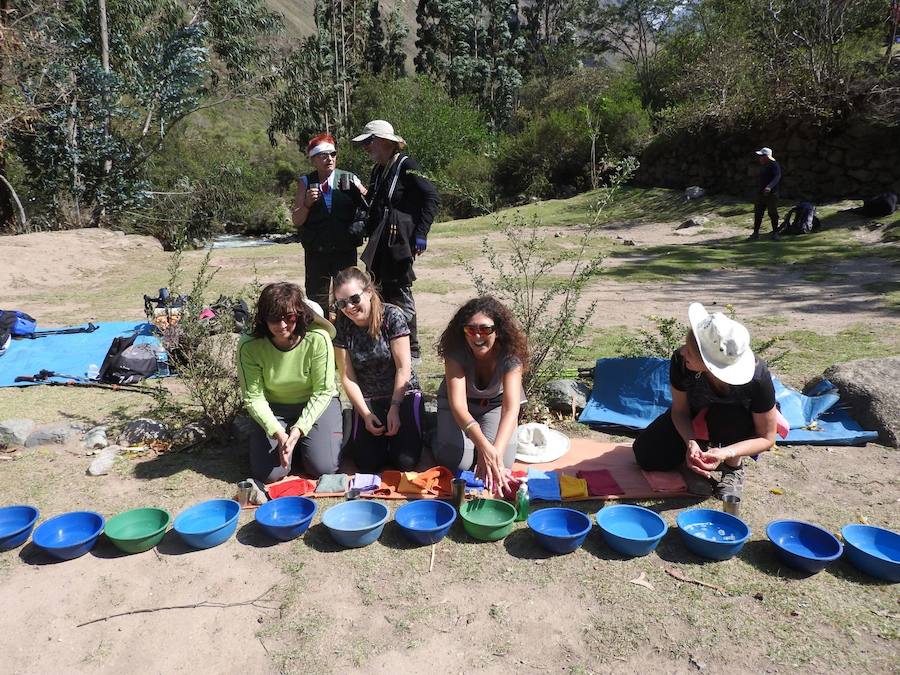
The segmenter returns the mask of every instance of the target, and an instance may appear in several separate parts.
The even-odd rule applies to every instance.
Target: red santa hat
[[[315,136],[308,142],[307,152],[309,159],[319,154],[324,153],[336,152],[336,145],[334,137],[329,133],[325,132]]]

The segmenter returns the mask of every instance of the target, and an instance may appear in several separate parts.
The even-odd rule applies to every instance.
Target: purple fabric
[[[420,407],[419,405],[421,397],[422,396],[421,391],[416,391],[414,394],[413,411],[416,427],[420,434],[422,430],[420,416]]]
[[[351,481],[350,488],[354,488],[360,490],[361,492],[365,492],[377,489],[380,485],[380,477],[376,474],[371,474],[357,473]]]

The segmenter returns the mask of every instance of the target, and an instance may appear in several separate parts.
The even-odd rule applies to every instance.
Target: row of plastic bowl
[[[0,551],[23,545],[33,531],[32,542],[53,557],[67,561],[91,550],[102,533],[125,554],[150,550],[162,540],[172,519],[166,510],[152,508],[132,509],[105,521],[99,513],[74,511],[50,518],[34,529],[39,513],[31,506],[0,507]],[[829,532],[813,524],[792,520],[775,520],[768,525],[767,534],[781,559],[788,565],[811,574],[822,569],[846,552],[851,563],[868,575],[895,582],[900,581],[900,533],[859,523],[845,526],[841,532],[845,546]],[[723,561],[736,555],[750,537],[750,529],[741,519],[718,510],[694,509],[681,512],[675,520],[686,547],[700,557]],[[669,529],[664,519],[654,511],[635,505],[609,505],[596,513],[596,521],[606,545],[623,555],[632,557],[650,554]],[[237,528],[240,507],[234,500],[214,499],[191,506],[176,517],[172,528],[190,547],[201,549],[217,546],[230,538]],[[322,522],[336,543],[345,547],[364,547],[379,539],[390,514],[388,508],[379,501],[358,500],[339,503],[323,513]],[[552,553],[565,554],[580,548],[593,527],[590,516],[569,508],[546,508],[533,511],[526,521],[540,545]],[[404,536],[417,545],[433,544],[444,538],[458,517],[454,506],[436,499],[408,502],[396,510],[394,518]],[[304,534],[318,510],[316,502],[306,497],[281,497],[258,507],[255,516],[257,524],[272,538],[285,542]],[[478,499],[464,503],[459,513],[465,530],[474,539],[493,542],[505,538],[512,530],[517,510],[502,500]]]

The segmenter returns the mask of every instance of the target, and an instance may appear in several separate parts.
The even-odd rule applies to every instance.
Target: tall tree
[[[372,0],[370,8],[369,19],[370,23],[368,31],[366,46],[363,57],[367,70],[376,76],[381,75],[384,70],[388,58],[385,47],[385,37],[378,0]]]
[[[402,3],[397,3],[389,16],[386,40],[386,56],[385,71],[388,76],[395,79],[406,77],[406,59],[405,40],[409,33],[409,28],[402,14]]]
[[[560,77],[571,73],[577,66],[581,52],[578,44],[577,33],[585,6],[585,0],[536,0],[522,7],[522,13],[526,21],[521,33],[526,45],[523,71],[528,74],[552,77]]]

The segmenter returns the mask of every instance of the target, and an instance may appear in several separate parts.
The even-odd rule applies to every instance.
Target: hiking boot
[[[744,471],[743,466],[735,468],[723,463],[721,469],[721,477],[716,486],[715,490],[715,494],[717,498],[721,499],[727,495],[731,495],[740,498],[742,494],[742,490],[744,482]]]
[[[777,231],[773,231],[771,234],[771,239],[774,241],[778,241],[781,239],[780,235]]]
[[[693,495],[708,497],[713,495],[714,487],[714,481],[708,478],[705,478],[684,465],[680,471],[687,487],[687,491]]]
[[[746,241],[757,241],[759,238],[759,234],[758,232],[754,232],[748,237]]]

